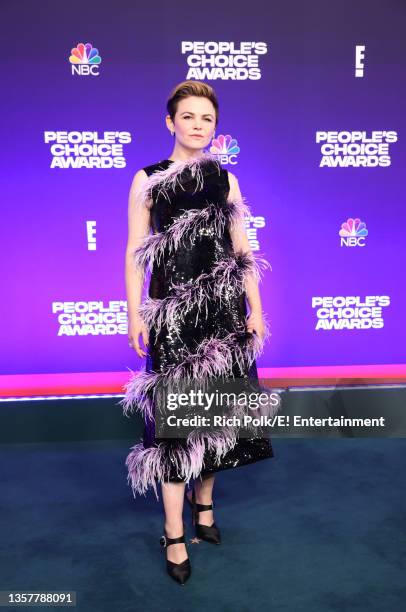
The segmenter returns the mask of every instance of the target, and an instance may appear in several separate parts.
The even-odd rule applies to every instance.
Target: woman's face
[[[195,96],[190,96],[179,101],[173,124],[170,122],[175,134],[176,138],[181,145],[190,149],[203,149],[208,146],[212,139],[215,131],[216,123],[216,116],[214,107],[211,101],[205,97]]]

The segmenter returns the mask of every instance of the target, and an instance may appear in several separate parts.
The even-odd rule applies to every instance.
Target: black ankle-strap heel
[[[192,521],[195,528],[196,537],[210,543],[217,544],[221,544],[221,537],[220,532],[215,522],[210,526],[203,525],[199,524],[199,512],[203,512],[214,508],[214,501],[210,505],[200,504],[196,503],[195,494],[195,490],[193,487],[192,494],[192,501],[185,495],[187,501],[191,508],[192,514]]]
[[[189,558],[188,558],[182,562],[178,564],[166,559],[167,573],[177,582],[183,586],[191,575],[191,566]],[[170,545],[178,543],[185,543],[185,532],[183,535],[176,538],[170,538],[166,535],[166,531],[164,529],[164,535],[160,538],[159,542],[162,548],[166,549]]]

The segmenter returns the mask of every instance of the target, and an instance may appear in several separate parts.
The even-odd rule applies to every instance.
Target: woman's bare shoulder
[[[148,175],[147,174],[143,168],[142,168],[138,170],[137,170],[133,177],[131,186],[134,190],[138,188],[148,179]]]
[[[230,187],[234,185],[238,184],[238,180],[235,174],[231,172],[227,169],[228,177],[229,177]]]
[[[241,193],[238,180],[234,173],[231,172],[227,170],[228,176],[229,188],[228,201],[232,200],[237,199],[241,197]]]

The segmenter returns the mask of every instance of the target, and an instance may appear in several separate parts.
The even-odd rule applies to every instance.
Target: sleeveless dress
[[[262,343],[257,335],[246,331],[247,310],[244,283],[247,274],[254,274],[259,282],[262,268],[269,266],[268,262],[252,253],[234,252],[230,231],[231,224],[242,219],[249,209],[245,201],[227,201],[230,189],[227,170],[222,168],[215,156],[205,153],[200,157],[184,161],[164,160],[143,168],[148,176],[138,200],[139,205],[149,207],[152,231],[134,252],[134,263],[151,271],[148,295],[138,310],[148,329],[149,341],[145,370],[132,373],[121,402],[126,416],[137,410],[144,418],[143,439],[133,447],[126,460],[128,483],[132,488],[134,497],[152,488],[158,501],[156,483],[161,482],[185,482],[223,470],[248,464],[274,456],[270,438],[257,436],[240,438],[228,430],[203,435],[197,431],[186,439],[156,438],[153,390],[161,381],[183,376],[198,380],[210,380],[223,374],[258,380],[256,358],[262,351],[264,342],[270,335],[268,324],[264,316],[266,332]]]

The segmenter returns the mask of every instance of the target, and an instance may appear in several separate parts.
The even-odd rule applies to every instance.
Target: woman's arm
[[[258,335],[263,339],[265,335],[265,327],[262,312],[262,305],[257,278],[252,274],[248,274],[245,283],[245,290],[250,309],[249,315],[247,319],[247,331],[252,332],[255,330]],[[245,228],[244,217],[241,215],[236,223],[233,223],[230,229],[230,234],[232,239],[234,251],[241,251],[250,253],[252,256],[252,250],[250,246]],[[242,201],[242,197],[238,181],[234,174],[228,171],[230,190],[227,200],[229,201],[238,200]]]
[[[135,175],[132,182],[129,195],[128,206],[128,238],[125,257],[125,280],[127,297],[128,313],[128,336],[130,344],[141,358],[148,354],[139,346],[139,335],[142,334],[144,345],[148,345],[148,333],[145,325],[142,319],[138,313],[138,309],[141,303],[143,286],[145,277],[145,269],[135,265],[133,254],[135,249],[140,246],[143,240],[150,233],[150,212],[147,206],[141,202],[139,196],[141,187],[148,177],[144,170],[139,170]]]

